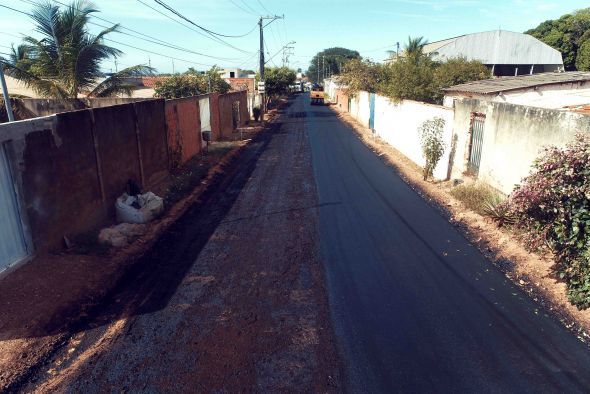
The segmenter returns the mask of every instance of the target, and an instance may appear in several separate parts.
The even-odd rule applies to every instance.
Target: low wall
[[[218,99],[220,116],[219,133],[220,139],[230,139],[236,128],[244,126],[248,123],[250,116],[248,108],[247,93],[245,90],[240,92],[233,92],[219,95]]]
[[[457,137],[457,147],[456,158],[453,170],[453,176],[459,176],[467,169],[466,164],[469,157],[469,148],[471,117],[473,113],[481,113],[486,115],[482,150],[478,178],[508,195],[515,185],[521,182],[521,179],[530,173],[531,165],[545,146],[563,146],[574,139],[576,132],[588,132],[590,128],[590,116],[565,111],[530,107],[503,103],[488,103],[470,99],[464,99],[455,101],[455,118],[454,133]]]
[[[199,103],[199,98],[194,97],[166,100],[165,105],[165,112],[169,154],[172,166],[175,167],[185,163],[196,155],[200,153],[202,148],[201,133],[201,127]]]
[[[359,92],[352,98],[350,106],[350,114],[365,127],[369,127],[370,109],[369,93],[363,91]]]
[[[11,154],[12,168],[16,170],[14,175],[28,233],[35,249],[41,251],[61,248],[64,236],[69,238],[112,222],[114,218],[114,199],[126,190],[128,179],[133,179],[146,190],[163,191],[168,174],[168,157],[165,131],[164,100],[152,100],[145,102],[63,113],[43,118],[39,118],[0,125],[0,140]]]
[[[419,135],[419,128],[426,121],[438,117],[445,120],[443,139],[446,144],[446,149],[441,159],[433,172],[433,176],[438,179],[447,179],[449,175],[449,163],[452,150],[453,110],[445,107],[427,104],[415,101],[405,100],[399,103],[393,103],[387,98],[377,95],[375,99],[375,120],[374,127],[376,134],[417,164],[423,167],[425,163],[425,159],[422,153]]]
[[[60,113],[88,108],[98,108],[131,103],[139,101],[149,100],[144,98],[82,98],[75,100],[64,100],[33,98],[25,98],[17,99],[19,104],[23,105],[27,112],[27,118],[47,116]]]

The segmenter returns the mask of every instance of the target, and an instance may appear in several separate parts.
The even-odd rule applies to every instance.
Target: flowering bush
[[[445,144],[443,140],[443,135],[445,123],[444,119],[439,117],[435,117],[424,122],[418,129],[422,152],[426,160],[423,172],[423,179],[427,180],[432,174],[443,154],[445,149]]]
[[[531,174],[523,180],[522,185],[516,187],[507,203],[509,209],[515,217],[515,225],[526,232],[527,246],[532,249],[539,249],[547,247],[553,250],[557,259],[555,267],[556,273],[566,282],[569,300],[580,309],[590,308],[590,137],[579,134],[575,141],[562,148],[550,147],[545,149],[543,153],[535,162]]]

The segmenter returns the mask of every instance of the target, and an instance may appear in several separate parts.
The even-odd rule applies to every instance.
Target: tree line
[[[456,58],[446,60],[442,62],[433,60],[432,55],[424,52],[424,46],[428,43],[421,37],[416,38],[409,38],[403,53],[386,64],[375,63],[370,60],[357,58],[350,60],[344,64],[342,71],[338,76],[338,81],[346,85],[349,93],[353,95],[360,91],[365,91],[380,94],[396,101],[400,101],[405,99],[433,103],[441,103],[444,94],[442,89],[455,85],[476,80],[487,79],[491,77],[491,73],[485,65],[478,61]]]

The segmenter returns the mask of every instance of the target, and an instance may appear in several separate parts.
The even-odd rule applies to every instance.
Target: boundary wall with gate
[[[522,179],[529,174],[534,161],[546,146],[563,146],[574,139],[577,132],[590,133],[590,115],[561,110],[538,108],[514,104],[491,102],[472,99],[455,99],[453,108],[406,100],[397,103],[376,94],[372,112],[370,94],[366,92],[360,92],[353,97],[347,96],[345,87],[331,86],[335,82],[326,80],[332,101],[367,128],[371,124],[374,133],[417,164],[423,167],[425,160],[421,152],[418,130],[422,122],[437,116],[445,119],[444,140],[446,147],[444,155],[434,171],[435,178],[442,180],[467,177],[475,178],[508,195]],[[474,122],[480,118],[482,130],[474,130]],[[349,108],[342,102],[347,99],[350,103]]]

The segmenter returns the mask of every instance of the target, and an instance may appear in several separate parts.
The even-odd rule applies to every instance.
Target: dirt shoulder
[[[23,265],[0,280],[0,375],[0,391],[16,388],[49,359],[54,352],[66,343],[71,334],[71,329],[88,316],[91,312],[120,281],[123,277],[171,226],[216,182],[222,179],[226,169],[238,160],[247,142],[219,142],[219,152],[212,151],[209,157],[200,160],[206,167],[195,187],[178,198],[163,217],[149,224],[146,233],[124,248],[112,249],[104,255],[69,253],[39,255],[32,261]]]
[[[106,324],[82,330],[71,337],[60,353],[55,356],[25,389],[38,392],[101,392],[106,386],[110,390],[184,392],[340,392],[340,369],[334,342],[318,246],[317,198],[311,164],[311,152],[303,120],[277,125],[257,151],[248,150],[233,179],[224,184],[197,209],[192,209],[160,239],[144,261],[146,274],[129,282],[130,291],[117,294],[115,302],[145,291],[150,297],[141,299],[132,313],[113,315]]]
[[[493,221],[470,210],[449,193],[453,185],[452,181],[434,183],[422,181],[422,168],[415,164],[394,148],[379,138],[374,138],[371,130],[362,126],[347,113],[339,110],[333,105],[331,109],[338,113],[339,118],[349,125],[363,142],[398,173],[420,195],[435,206],[491,261],[512,281],[521,288],[535,301],[577,335],[580,340],[588,344],[590,340],[590,310],[580,311],[567,301],[565,284],[557,279],[551,269],[554,263],[550,256],[543,256],[527,251],[515,234],[504,228],[499,228]]]

